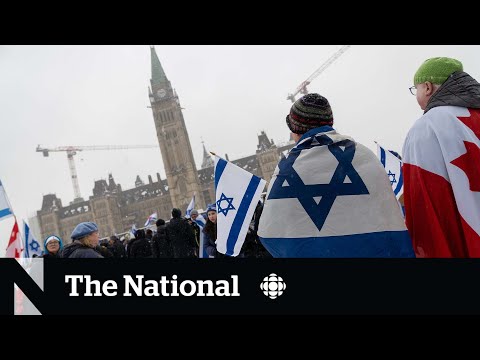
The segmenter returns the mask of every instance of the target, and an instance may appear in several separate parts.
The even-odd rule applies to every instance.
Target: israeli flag
[[[24,258],[32,258],[33,256],[34,255],[41,256],[42,252],[42,250],[39,242],[34,238],[32,233],[28,225],[25,221],[23,221],[24,225],[25,242],[24,253],[23,252]]]
[[[13,213],[10,207],[7,197],[6,193],[2,184],[0,180],[0,220],[13,216]]]
[[[157,214],[156,212],[150,215],[145,223],[144,227],[145,227],[149,226],[152,221],[156,221],[157,219]]]
[[[214,172],[217,213],[217,234],[216,247],[218,252],[231,256],[238,256],[245,240],[246,234],[256,206],[265,187],[266,181],[223,159],[215,155],[215,168]]]
[[[397,199],[397,200],[402,196],[403,192],[403,179],[402,162],[392,151],[386,150],[381,146],[377,142],[377,155],[386,171],[394,193]]]
[[[130,233],[133,239],[134,236],[135,237],[137,230],[136,226],[137,225],[133,224],[131,230],[130,229]]]
[[[293,148],[279,163],[271,179],[264,207],[259,224],[258,234],[263,245],[274,257],[297,258],[335,257],[340,258],[401,257],[414,257],[412,245],[404,220],[386,173],[374,152],[347,136],[337,133],[332,127],[325,126],[307,131]]]
[[[206,221],[204,217],[200,214],[199,214],[197,218],[196,217],[195,221],[197,224],[198,225],[203,228],[206,224]]]
[[[194,194],[191,201],[188,206],[186,210],[186,217],[189,218],[190,218],[191,211],[194,210],[195,204],[195,194]]]
[[[196,224],[200,227],[200,233],[199,258],[209,258],[209,257],[204,248],[204,235],[203,230],[206,224],[206,220],[205,219],[200,213],[197,218],[195,220]]]

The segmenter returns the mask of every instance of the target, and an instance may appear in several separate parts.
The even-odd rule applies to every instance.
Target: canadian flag
[[[6,257],[13,258],[20,258],[20,255],[23,249],[22,250],[22,245],[21,234],[20,236],[18,225],[16,219],[15,222],[6,251]]]
[[[440,106],[430,110],[416,122],[408,134],[403,148],[404,164],[404,194],[407,226],[409,230],[417,257],[480,257],[480,110],[451,106]]]

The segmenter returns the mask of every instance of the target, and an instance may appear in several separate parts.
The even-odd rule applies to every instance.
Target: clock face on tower
[[[166,92],[165,89],[161,89],[157,91],[157,93],[158,97],[162,98],[166,96]]]

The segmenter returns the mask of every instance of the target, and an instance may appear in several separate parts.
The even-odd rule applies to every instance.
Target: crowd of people
[[[100,241],[98,226],[92,222],[84,222],[77,225],[71,235],[72,243],[64,246],[61,238],[55,235],[48,236],[45,240],[43,258],[193,258],[202,257],[200,254],[205,254],[203,257],[212,258],[220,257],[224,255],[216,251],[215,241],[217,237],[216,224],[217,217],[215,204],[209,204],[207,211],[208,218],[203,229],[195,221],[199,214],[197,210],[193,210],[190,217],[182,217],[181,209],[175,208],[171,210],[172,218],[167,222],[161,218],[156,221],[156,229],[137,229],[133,238],[121,238],[113,234],[107,241]],[[259,218],[263,207],[261,202],[259,202],[249,228],[240,257],[271,257],[259,240],[257,233]]]
[[[405,218],[392,190],[387,174],[373,152],[350,137],[338,133],[334,128],[333,112],[327,99],[319,94],[307,94],[293,104],[285,120],[297,144],[279,163],[271,179],[265,201],[258,204],[239,257],[480,257],[480,136],[480,84],[464,71],[461,61],[440,57],[426,60],[414,74],[414,84],[410,89],[424,113],[415,123],[406,138],[403,149],[403,170]],[[84,258],[112,257],[121,258],[171,258],[226,257],[217,251],[217,211],[214,203],[207,208],[206,226],[202,228],[194,222],[199,213],[193,210],[190,218],[183,218],[180,209],[172,209],[172,218],[167,222],[159,218],[156,231],[139,229],[133,239],[122,242],[114,235],[107,243],[99,245],[98,227],[93,223],[81,223],[71,233],[72,243],[64,246],[60,237],[52,235],[45,239],[45,257]]]

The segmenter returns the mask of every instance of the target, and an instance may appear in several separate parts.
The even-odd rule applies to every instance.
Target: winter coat
[[[173,252],[173,256],[176,258],[195,257],[195,249],[196,245],[195,236],[192,228],[185,219],[177,218],[172,218],[169,223],[166,227],[166,234],[168,241],[170,244]]]
[[[431,97],[424,112],[425,114],[433,108],[440,106],[456,106],[468,108],[479,109],[480,107],[480,84],[468,74],[464,72],[454,72]]]
[[[48,251],[40,256],[40,257],[45,259],[46,258],[60,258],[60,256],[61,250],[60,250],[55,254],[49,253]]]
[[[128,242],[126,251],[128,259],[132,257],[132,251],[134,243],[140,240],[136,238],[133,238]]]
[[[96,249],[104,258],[112,258],[114,257],[113,253],[110,248],[110,247],[103,245],[99,245],[101,246],[97,246]]]
[[[195,251],[197,258],[198,256],[198,251],[200,244],[200,233],[201,231],[199,225],[193,221],[189,221],[189,225],[191,226],[194,233],[195,239],[195,243],[196,243],[195,247]]]
[[[207,253],[209,257],[215,257],[216,253],[217,253],[216,249],[216,245],[215,243],[216,239],[212,239],[210,235],[206,232],[205,233],[205,228],[204,231],[204,249],[206,253]]]
[[[162,225],[157,227],[157,233],[153,236],[152,243],[153,256],[156,258],[169,258],[173,257],[171,246],[166,236],[166,225]]]
[[[136,241],[131,245],[130,249],[130,257],[135,258],[151,258],[152,256],[152,250],[150,242],[145,238],[141,238]]]
[[[61,255],[62,258],[103,258],[103,256],[94,249],[85,245],[78,241],[74,241],[74,242],[66,246],[65,247],[62,252]]]
[[[114,242],[114,244],[107,248],[109,248],[109,249],[113,254],[115,258],[126,258],[126,253],[124,245],[119,241],[118,240]]]
[[[261,242],[257,234],[260,218],[263,211],[263,204],[259,201],[257,205],[247,234],[246,239],[241,251],[244,253],[245,257],[268,258],[271,258],[272,256],[266,249]]]

